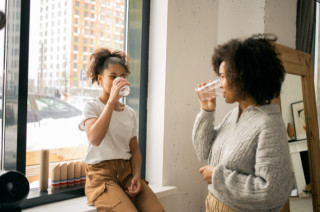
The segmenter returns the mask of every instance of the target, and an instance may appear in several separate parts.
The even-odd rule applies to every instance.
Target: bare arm
[[[108,130],[112,114],[115,104],[114,102],[110,102],[108,101],[101,115],[98,119],[96,118],[92,118],[85,121],[85,127],[89,142],[94,146],[99,146],[106,134]]]
[[[136,136],[132,138],[130,142],[130,151],[132,155],[131,162],[132,171],[133,177],[131,181],[131,185],[126,192],[128,195],[133,197],[140,193],[141,189],[141,177],[140,173],[141,169],[141,156],[138,144],[137,136]]]
[[[137,136],[136,136],[132,138],[130,142],[130,151],[132,156],[131,161],[132,171],[133,177],[142,178],[140,176],[141,167],[141,163],[142,161],[140,151],[139,149]]]
[[[110,95],[107,103],[100,117],[98,118],[93,118],[86,120],[84,124],[87,136],[90,143],[95,146],[99,146],[101,143],[104,137],[105,137],[109,127],[112,114],[113,111],[116,103],[118,102],[121,97],[119,94],[120,89],[125,85],[130,85],[128,81],[122,80],[118,80],[114,86],[112,86]]]

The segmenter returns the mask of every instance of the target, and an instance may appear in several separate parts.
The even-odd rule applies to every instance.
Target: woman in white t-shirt
[[[83,119],[79,125],[80,130],[86,131],[89,143],[88,149],[82,160],[87,163],[85,193],[88,198],[88,204],[93,203],[96,208],[100,211],[124,212],[161,212],[165,211],[155,195],[144,180],[141,180],[140,174],[141,164],[141,157],[138,145],[137,134],[137,120],[135,112],[130,107],[119,102],[120,98],[119,92],[122,87],[126,85],[131,85],[125,79],[130,73],[127,63],[127,57],[124,52],[120,51],[111,52],[105,48],[99,48],[90,56],[90,62],[87,74],[94,84],[96,81],[103,88],[103,92],[100,97],[86,103],[83,110]],[[113,84],[114,79],[118,77],[123,77],[123,79],[118,80]]]

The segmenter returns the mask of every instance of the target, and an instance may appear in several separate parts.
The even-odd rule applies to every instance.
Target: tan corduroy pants
[[[222,202],[216,198],[214,196],[210,191],[206,199],[206,212],[235,212],[237,211],[233,209],[226,205]]]
[[[142,185],[142,191],[134,198],[129,197],[125,192],[131,184],[132,175],[131,164],[129,160],[109,160],[97,164],[91,165],[88,164],[86,170],[86,176],[85,193],[88,199],[88,204],[93,203],[99,212],[166,212],[153,192],[144,180],[141,181]]]

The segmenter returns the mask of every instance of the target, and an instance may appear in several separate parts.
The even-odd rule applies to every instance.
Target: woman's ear
[[[102,75],[98,75],[98,82],[101,84],[103,84],[103,80],[101,76]]]

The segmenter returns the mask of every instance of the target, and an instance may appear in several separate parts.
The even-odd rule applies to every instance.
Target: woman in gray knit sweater
[[[264,34],[258,34],[244,40],[235,39],[215,49],[212,61],[214,70],[221,78],[220,88],[226,103],[233,103],[238,102],[239,106],[229,112],[218,126],[214,126],[216,108],[216,99],[200,101],[201,110],[196,118],[192,135],[194,147],[200,161],[205,161],[209,165],[201,168],[200,172],[208,185],[209,193],[206,202],[207,212],[228,211],[241,211],[245,212],[254,211],[280,211],[288,199],[293,188],[288,145],[285,126],[282,119],[279,106],[270,103],[272,99],[279,96],[285,75],[284,69],[281,62],[278,58],[272,42],[276,41],[275,36]],[[202,83],[199,87],[206,84]]]

